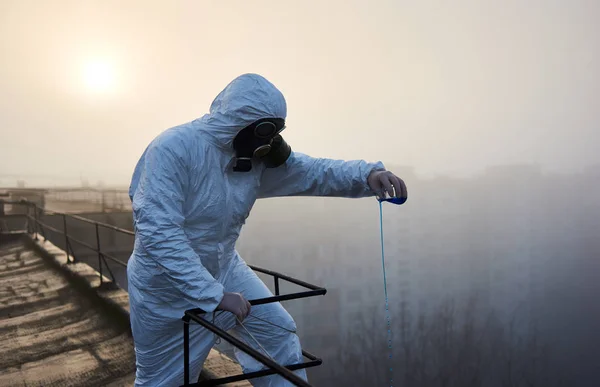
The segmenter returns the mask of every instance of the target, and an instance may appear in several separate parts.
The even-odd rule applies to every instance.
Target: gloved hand
[[[220,303],[217,308],[219,310],[223,310],[228,311],[234,314],[242,322],[249,313],[250,313],[251,307],[250,303],[239,293],[234,293],[226,292]]]
[[[394,197],[406,199],[407,197],[407,189],[404,181],[389,171],[385,170],[374,170],[369,174],[367,181],[370,188],[375,192],[379,199],[386,199],[386,192],[390,197]]]

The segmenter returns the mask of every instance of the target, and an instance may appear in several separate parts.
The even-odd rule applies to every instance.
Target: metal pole
[[[265,269],[252,265],[247,265],[253,270],[265,274],[273,276],[277,276],[284,280],[309,289],[316,290],[321,289],[320,287],[308,283],[288,276],[284,274]]]
[[[184,386],[188,386],[190,381],[189,360],[189,319],[186,315],[184,318]]]
[[[70,261],[69,252],[69,243],[67,231],[67,224],[66,215],[64,214],[62,214],[63,220],[63,224],[65,240],[65,251],[67,255],[67,263],[71,262]]]
[[[295,385],[299,387],[311,387],[311,385],[297,375],[276,362],[270,358],[257,351],[245,343],[213,324],[196,315],[190,314],[186,311],[186,316],[222,338],[249,355],[261,363],[274,370],[281,376]]]
[[[38,225],[38,213],[37,206],[34,202],[33,206],[34,208],[34,216],[35,222],[34,220],[35,234],[35,239],[37,242],[38,238],[38,232],[39,234]]]
[[[33,232],[31,225],[30,214],[30,205],[29,203],[25,203],[26,213],[26,218],[25,216],[26,221],[26,225],[27,231],[28,234],[32,234]],[[19,207],[20,209],[23,204],[24,203],[19,203]]]
[[[279,278],[276,274],[274,277],[275,285],[275,295],[278,296],[280,295],[279,282]]]
[[[100,244],[99,230],[99,226],[96,222],[95,226],[95,230],[97,242],[98,260],[100,279],[100,285],[104,284],[103,283],[103,279],[102,260],[102,256]]]
[[[289,301],[291,300],[310,297],[322,295],[325,295],[327,291],[326,289],[321,289],[319,290],[314,290],[308,291],[269,297],[261,299],[253,300],[248,300],[252,306],[265,304],[275,302]]]
[[[1,198],[0,201],[0,218],[4,216],[5,214],[4,206],[4,202]],[[3,231],[2,228],[4,221],[4,219],[0,219],[0,232]],[[0,234],[1,236],[1,232]]]

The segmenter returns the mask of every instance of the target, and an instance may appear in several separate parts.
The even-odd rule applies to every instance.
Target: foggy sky
[[[213,98],[233,78],[248,71],[262,74],[283,91],[288,103],[288,128],[285,136],[294,149],[316,156],[350,159],[361,158],[399,165],[413,165],[419,174],[471,175],[492,164],[539,163],[547,170],[572,172],[599,161],[600,81],[594,70],[600,68],[600,28],[597,23],[600,2],[543,0],[490,2],[474,1],[447,2],[369,1],[171,1],[42,1],[0,0],[0,186],[14,183],[9,174],[26,176],[45,175],[77,180],[82,173],[91,183],[128,184],[135,163],[151,139],[165,129],[191,120],[206,113]],[[115,68],[115,89],[96,94],[82,83],[82,72],[88,60],[108,61]]]

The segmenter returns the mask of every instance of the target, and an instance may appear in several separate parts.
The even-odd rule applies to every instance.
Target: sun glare
[[[96,61],[91,61],[85,64],[83,71],[83,80],[87,89],[92,92],[108,92],[114,89],[115,85],[115,75],[113,66],[107,61],[98,60]]]

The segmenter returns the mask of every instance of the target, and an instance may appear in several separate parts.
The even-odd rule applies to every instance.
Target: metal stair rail
[[[278,374],[298,387],[313,387],[291,371],[319,366],[323,363],[321,359],[303,349],[302,354],[308,361],[296,364],[284,365],[279,364],[217,326],[217,325],[203,318],[205,311],[198,309],[193,309],[185,312],[183,317],[184,365],[184,386],[205,387],[214,386],[271,375]],[[192,321],[197,323],[249,355],[266,366],[268,369],[249,373],[230,376],[221,378],[190,383],[189,356],[189,325]],[[328,290],[288,276],[283,274],[258,267],[249,265],[252,270],[274,277],[275,296],[248,301],[252,306],[304,298],[325,295]],[[281,295],[279,288],[279,279],[301,286],[309,290]]]

